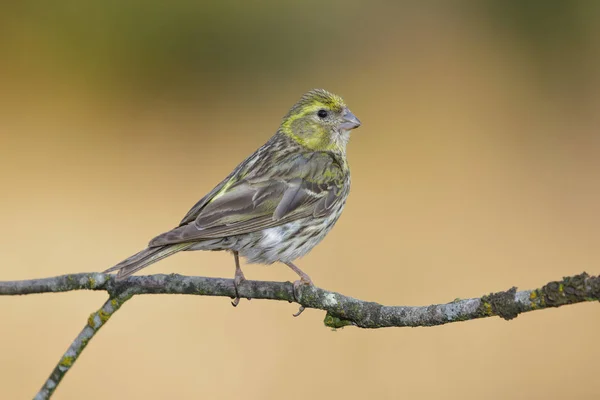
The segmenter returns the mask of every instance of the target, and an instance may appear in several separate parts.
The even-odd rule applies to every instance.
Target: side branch
[[[267,299],[294,302],[304,307],[327,311],[325,325],[335,328],[351,325],[365,328],[434,326],[454,322],[496,316],[509,320],[524,312],[582,302],[600,300],[600,277],[583,273],[555,282],[551,282],[538,289],[519,291],[514,288],[472,299],[458,299],[450,303],[426,306],[385,306],[377,303],[360,300],[313,286],[303,286],[295,294],[293,286],[290,282],[245,281],[237,288],[241,297],[251,299]],[[212,278],[176,275],[133,276],[118,282],[111,275],[99,273],[82,273],[34,280],[0,282],[0,295],[13,295],[80,290],[98,290],[107,291],[112,299],[143,294],[181,294],[211,296],[236,297],[233,279]]]
[[[35,400],[45,400],[50,398],[65,375],[79,357],[89,342],[98,331],[129,297],[123,296],[119,296],[114,298],[110,298],[100,309],[89,316],[87,323],[82,330],[69,347],[60,360],[40,390],[33,399]]]

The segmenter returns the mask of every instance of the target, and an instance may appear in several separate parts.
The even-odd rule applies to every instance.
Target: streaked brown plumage
[[[117,278],[122,279],[159,260],[180,251],[188,250],[230,250],[236,257],[236,283],[243,279],[237,256],[245,257],[249,263],[269,264],[279,261],[285,263],[297,272],[305,283],[310,283],[310,278],[291,263],[306,254],[328,233],[340,216],[350,189],[350,173],[346,157],[346,146],[351,130],[359,126],[360,122],[348,109],[341,98],[323,90],[317,89],[307,93],[295,104],[284,118],[278,131],[271,139],[234,169],[232,173],[197,203],[186,215],[177,227],[152,239],[148,248],[123,261],[105,272],[119,270]]]

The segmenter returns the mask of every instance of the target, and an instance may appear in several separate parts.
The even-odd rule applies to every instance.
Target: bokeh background
[[[25,1],[2,5],[0,16],[0,257],[2,281],[105,269],[142,248],[152,236],[173,227],[195,202],[274,133],[285,111],[308,89],[320,86],[342,95],[364,125],[353,134],[349,148],[354,187],[343,216],[326,240],[299,264],[319,286],[384,304],[428,305],[515,287],[530,288],[583,271],[600,273],[600,1],[356,1],[250,2],[127,1],[87,2],[61,0],[52,2]],[[432,328],[369,330],[348,328],[334,332],[322,326],[323,312],[311,310],[294,319],[295,305],[266,301],[244,301],[234,310],[228,299],[175,296],[144,296],[129,301],[95,337],[55,394],[56,399],[148,398],[277,399],[281,398],[548,399],[598,397],[600,307],[592,303],[530,313],[509,322],[494,318]],[[88,317],[105,300],[103,293],[72,293],[0,298],[0,399],[32,398]],[[226,253],[181,253],[144,271],[233,277],[233,260]],[[283,266],[246,266],[247,278],[292,281],[295,275]]]

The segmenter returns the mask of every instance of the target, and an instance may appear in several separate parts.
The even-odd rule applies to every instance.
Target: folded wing
[[[338,162],[329,153],[320,152],[305,154],[291,154],[288,159],[280,160],[277,166],[267,169],[266,173],[259,174],[248,171],[239,170],[219,185],[193,208],[184,219],[181,226],[160,235],[150,242],[151,247],[245,234],[280,225],[302,218],[326,215],[339,200],[343,183],[344,173]]]

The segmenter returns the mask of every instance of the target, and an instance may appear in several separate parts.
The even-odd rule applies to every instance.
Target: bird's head
[[[352,129],[358,128],[361,124],[357,117],[352,114],[341,97],[321,89],[314,89],[304,94],[285,116],[281,124],[280,131],[302,145],[314,151],[327,151],[344,152]]]

